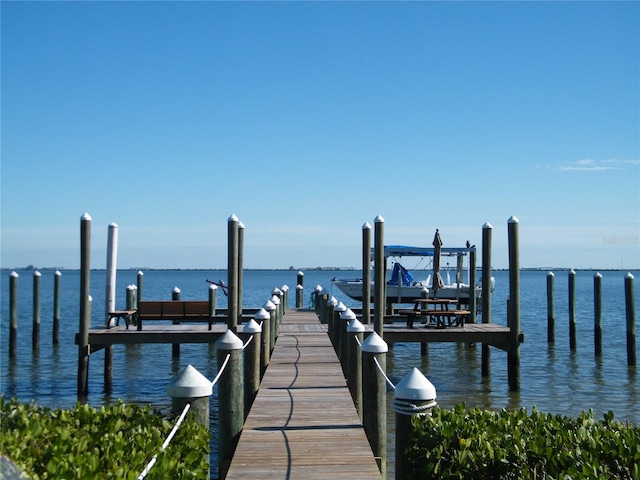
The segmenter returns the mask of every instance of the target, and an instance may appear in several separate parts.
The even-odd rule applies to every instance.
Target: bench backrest
[[[160,319],[165,318],[174,318],[199,316],[206,317],[211,316],[212,309],[209,301],[189,300],[185,301],[175,300],[167,301],[140,301],[138,304],[138,315],[143,317]]]

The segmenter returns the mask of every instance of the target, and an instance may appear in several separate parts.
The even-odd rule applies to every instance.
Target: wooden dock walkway
[[[326,325],[321,325],[315,312],[289,310],[283,318],[275,348],[246,422],[226,477],[228,479],[287,479],[302,478],[306,480],[342,478],[359,479],[375,479],[381,476],[344,378],[341,367],[327,334]]]

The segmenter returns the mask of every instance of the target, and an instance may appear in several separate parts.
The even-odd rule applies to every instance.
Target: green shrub
[[[493,412],[466,408],[463,403],[450,410],[434,408],[432,416],[414,417],[413,444],[407,451],[411,474],[410,479],[438,478],[443,479],[612,479],[640,479],[640,428],[615,421],[613,413],[609,412],[601,422],[594,419],[593,411],[582,413],[577,419],[541,413],[534,408],[529,415],[526,410]]]
[[[161,446],[175,422],[146,407],[126,404],[120,401],[110,406],[96,408],[80,404],[71,409],[49,409],[33,404],[22,404],[15,400],[6,400],[0,396],[0,451],[11,460],[33,479],[66,478],[136,479],[153,456],[158,454],[157,462],[146,478],[207,478],[208,471],[209,433],[204,427],[187,418],[165,451],[161,452]]]

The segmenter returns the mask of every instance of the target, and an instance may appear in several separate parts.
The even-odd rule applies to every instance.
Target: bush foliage
[[[640,427],[615,421],[612,411],[605,415],[603,421],[596,421],[593,411],[583,412],[577,419],[541,413],[534,408],[529,415],[526,410],[492,412],[478,409],[467,409],[463,403],[450,410],[435,408],[430,416],[414,419],[413,446],[407,452],[412,472],[411,479],[437,478],[446,479],[612,479],[640,479]]]
[[[33,479],[86,478],[119,479],[136,479],[153,456],[158,454],[157,462],[146,478],[208,478],[209,431],[202,426],[187,418],[165,451],[161,453],[161,446],[175,422],[146,407],[126,404],[120,401],[110,406],[96,408],[80,404],[71,409],[49,409],[33,404],[24,404],[0,397],[0,452],[11,460]]]

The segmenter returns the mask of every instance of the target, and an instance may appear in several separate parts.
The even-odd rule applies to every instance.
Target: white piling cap
[[[346,331],[349,333],[360,333],[365,331],[364,325],[356,318],[354,318],[349,324],[347,327]]]
[[[227,330],[223,336],[218,339],[215,343],[216,348],[220,350],[235,350],[242,349],[243,343],[241,339],[230,330]]]
[[[338,301],[334,296],[331,296],[327,301],[327,306],[337,306],[339,302]]]
[[[138,270],[137,275],[144,275],[144,272],[140,271],[139,272]]]
[[[594,278],[601,278],[603,277],[601,273],[600,272],[596,272],[596,275],[595,273]]]
[[[343,302],[339,302],[334,308],[334,311],[341,312],[343,312],[347,310],[346,304],[345,306]]]
[[[553,272],[549,271],[547,275],[550,276],[554,277],[555,275]]]
[[[575,275],[576,273],[574,269],[572,268],[569,273],[571,275]]]
[[[347,309],[340,314],[340,319],[343,320],[348,320],[350,321],[356,318],[357,318],[355,313],[350,309]]]
[[[519,221],[517,217],[516,216],[512,216],[508,219],[508,223],[519,223]]]
[[[374,219],[375,223],[382,223],[384,222],[384,218],[380,215],[379,215]]]
[[[54,275],[59,276],[61,276],[62,275],[60,271],[58,270],[57,269]]]
[[[284,284],[281,288],[282,291],[286,293],[289,289],[289,286],[286,284]]]
[[[19,274],[17,272],[13,271],[10,273],[10,277],[17,278],[19,277]]]
[[[371,225],[367,222],[365,222],[362,227],[362,229],[368,230],[371,229]]]
[[[216,290],[218,289],[217,285],[211,284],[210,283],[209,289],[212,290]]]
[[[176,286],[175,288],[174,286],[173,293],[179,293],[181,292],[179,288]]]
[[[234,214],[233,215],[232,213],[228,219],[229,222],[236,222],[238,221],[238,217]]]
[[[118,227],[118,225],[114,222],[113,222],[109,224],[109,228],[112,228],[117,229]]]
[[[250,319],[243,327],[242,333],[260,333],[262,332],[262,328],[254,319]]]
[[[277,306],[278,305],[281,303],[280,299],[278,295],[273,295],[270,300],[273,304]]]
[[[396,399],[423,401],[436,400],[436,390],[434,386],[415,366],[396,386],[394,393]]]
[[[380,336],[380,335],[373,331],[363,342],[361,347],[361,351],[371,353],[386,353],[388,350],[388,346]]]
[[[238,223],[238,228],[240,229],[244,229],[245,227],[243,223],[241,222]]]
[[[303,290],[304,288],[304,286],[299,284],[296,287],[297,290]]]
[[[90,215],[89,214],[85,212],[81,217],[81,220],[87,221],[91,221],[92,220]]]
[[[483,225],[483,229],[492,229],[492,227],[491,223],[487,222]]]
[[[322,286],[318,284],[314,289],[315,293],[320,292],[323,290]]]
[[[262,308],[267,311],[272,311],[276,309],[276,305],[270,300],[267,300]]]
[[[273,295],[277,295],[279,296],[282,292],[282,290],[276,287],[272,290],[271,294]]]
[[[632,273],[630,272],[628,272],[625,276],[626,279],[634,279],[634,277]]]
[[[253,318],[256,320],[270,320],[270,314],[264,308],[260,308],[256,313]]]
[[[41,277],[41,273],[39,271],[35,271],[34,273],[34,277]]]
[[[167,396],[174,398],[195,398],[211,396],[213,391],[213,387],[211,382],[195,368],[189,364],[179,375],[179,376],[170,383],[167,388]]]

